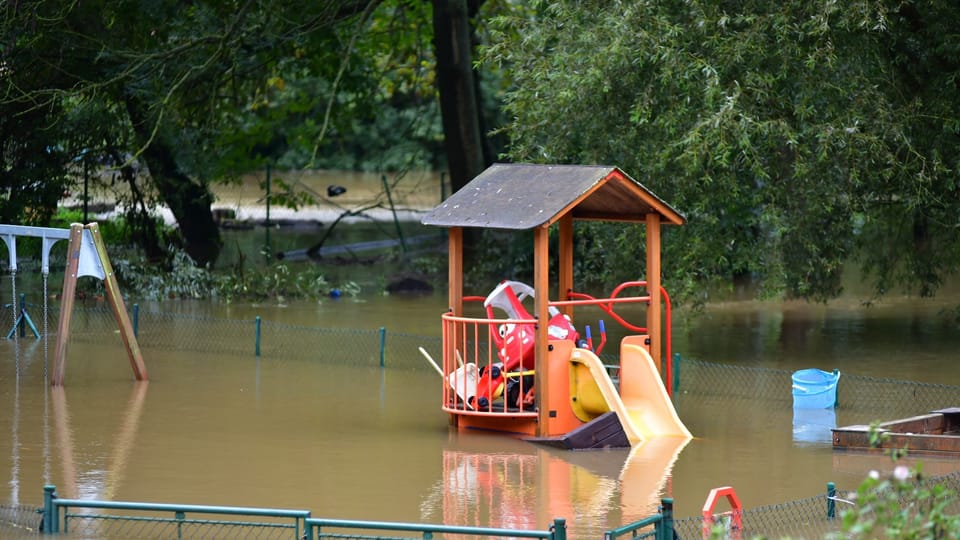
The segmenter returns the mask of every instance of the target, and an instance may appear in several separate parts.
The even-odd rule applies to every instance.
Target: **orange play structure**
[[[660,282],[660,242],[662,225],[683,225],[684,217],[617,167],[606,166],[495,164],[426,215],[422,223],[449,228],[449,311],[442,316],[443,338],[441,362],[436,362],[421,349],[442,376],[441,406],[456,428],[496,431],[570,449],[634,446],[656,437],[692,438],[671,404],[669,382],[672,378],[669,331],[670,301]],[[605,299],[574,291],[573,275],[575,219],[645,223],[646,262],[637,272],[647,278],[621,284]],[[465,296],[463,289],[463,230],[466,226],[533,232],[534,247],[533,285],[505,279],[487,296]],[[588,320],[579,321],[576,314],[589,308],[618,324],[617,332],[629,332],[620,341],[616,363],[605,363],[599,358],[607,341],[602,319],[600,342],[594,346]],[[561,299],[551,302],[549,231],[555,226],[559,235],[555,290]],[[644,324],[633,324],[623,312],[646,309]]]

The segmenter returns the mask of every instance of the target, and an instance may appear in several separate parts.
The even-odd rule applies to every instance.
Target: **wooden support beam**
[[[567,295],[573,288],[573,264],[574,260],[573,237],[573,218],[572,214],[568,214],[559,219],[559,245],[558,249],[559,261],[558,275],[559,281],[557,294],[559,300],[568,300]],[[573,313],[573,306],[564,306],[560,308],[562,312],[568,316],[572,317]]]
[[[61,297],[57,336],[51,382],[51,386],[62,386],[65,373],[65,362],[77,281],[83,230],[83,226],[75,223],[71,225],[67,253],[65,272]]]
[[[660,214],[650,213],[646,217],[646,274],[647,288],[650,298],[650,303],[647,313],[647,325],[650,342],[649,351],[656,366],[660,369],[662,356],[661,345],[662,324],[661,319],[662,312],[661,303],[661,262],[660,258],[661,244],[661,227]]]
[[[62,293],[53,371],[51,382],[52,386],[62,386],[65,378],[65,365],[77,280],[81,275],[96,276],[104,281],[106,295],[119,329],[135,378],[140,381],[148,380],[147,373],[140,349],[121,296],[116,278],[97,224],[93,223],[86,226],[75,223],[71,225]],[[92,244],[89,249],[85,249],[83,243],[85,230],[89,231]]]
[[[108,254],[97,224],[93,223],[85,226],[90,231],[97,254],[104,273],[104,282],[107,300],[112,310],[135,377],[139,381],[144,381],[148,379],[147,373],[140,349],[124,304]]]
[[[547,365],[548,359],[549,336],[548,334],[549,308],[549,224],[534,229],[534,269],[535,315],[537,322],[535,336],[535,398],[538,405],[538,416],[537,437],[551,436],[550,429],[551,418],[557,413],[550,414],[551,399]]]
[[[463,312],[462,300],[463,298],[463,227],[451,227],[448,231],[448,295],[449,307],[452,313],[456,316],[462,316]]]

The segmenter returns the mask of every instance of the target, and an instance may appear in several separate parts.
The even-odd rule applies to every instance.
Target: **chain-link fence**
[[[40,530],[42,517],[40,508],[34,506],[18,505],[0,505],[0,537],[8,536],[2,533],[9,530],[11,536],[18,531],[22,533],[34,533]]]
[[[161,312],[140,312],[133,317],[140,346],[145,349],[205,352],[226,355],[258,355],[266,359],[285,360],[320,360],[326,363],[411,368],[423,368],[425,364],[417,348],[423,347],[435,358],[440,358],[441,338],[394,333],[386,329],[321,328],[292,325],[256,319],[244,320],[209,318]],[[838,382],[838,410],[854,422],[869,422],[877,418],[900,414],[922,414],[960,400],[960,386],[905,381],[843,373]],[[786,370],[722,364],[678,357],[674,363],[675,383],[680,395],[691,395],[702,397],[717,396],[725,399],[790,403],[793,372]],[[114,334],[117,324],[108,308],[77,307],[74,311],[71,326],[71,341],[95,342]],[[0,312],[0,328],[9,332],[13,325],[12,310],[6,309]],[[52,308],[47,315],[50,333],[56,332],[58,309]],[[31,318],[42,333],[43,314],[38,312]],[[23,339],[32,341],[36,338],[27,327]],[[604,363],[615,364],[616,358],[604,354]]]
[[[848,374],[842,374],[837,385],[838,409],[850,423],[868,423],[881,418],[889,419],[926,413],[960,401],[960,386],[915,382]],[[792,399],[792,371],[756,367],[734,366],[683,358],[674,364],[679,383],[680,397],[687,395],[699,397],[715,396],[727,399],[743,399],[754,403],[762,401],[771,403],[782,402],[788,406]]]
[[[859,512],[856,486],[802,499],[743,510],[741,517],[742,527],[737,535],[741,538],[789,538],[794,540],[807,539],[844,538],[842,528],[844,512]],[[937,486],[943,489],[943,499],[950,502],[942,509],[945,514],[956,514],[960,509],[960,500],[956,496],[960,487],[960,471],[932,478],[908,479],[904,494],[900,497],[898,509],[906,515],[915,514],[923,515],[926,511],[909,493],[913,493],[913,487],[932,490]],[[703,517],[698,516],[679,519],[674,522],[674,528],[679,538],[704,538]],[[729,530],[731,521],[720,519],[719,531]],[[934,503],[932,496],[927,502]],[[733,537],[725,534],[720,538]],[[863,516],[872,519],[877,516],[869,516]],[[709,532],[717,530],[708,527]]]
[[[328,363],[425,370],[425,364],[418,350],[422,346],[435,358],[440,358],[441,338],[389,333],[386,329],[315,328],[254,320],[230,320],[151,312],[135,316],[139,344],[144,349],[176,350],[254,356],[281,361],[307,360]],[[960,401],[960,387],[871,377],[843,373],[838,385],[838,408],[848,421],[855,423],[920,414]],[[792,371],[727,365],[682,358],[675,363],[678,390],[675,400],[710,397],[788,405],[791,399]],[[803,499],[743,511],[743,537],[823,538],[839,530],[841,513],[847,502],[838,506],[834,517],[828,517],[828,506],[832,499],[825,494]],[[164,538],[187,532],[186,537],[289,537],[289,531],[280,533],[274,525],[220,520],[198,520],[190,523],[175,518],[149,521],[149,537]],[[115,337],[116,324],[110,309],[79,307],[74,310],[71,341],[92,342]],[[34,531],[40,526],[36,508],[0,506],[0,525]],[[77,533],[96,524],[94,537],[125,537],[131,530],[115,527],[105,536],[102,517],[78,515],[72,518],[70,530]],[[676,520],[675,526],[680,538],[701,538],[703,531],[700,516]],[[956,493],[960,488],[960,472],[924,481],[942,485]],[[10,330],[14,323],[12,309],[0,310],[0,329]],[[142,518],[134,516],[117,520],[123,527],[144,526]],[[47,313],[50,332],[56,332],[56,309]],[[837,500],[847,501],[854,489],[838,490]],[[38,311],[32,320],[37,327],[43,329],[43,313]],[[28,328],[22,340],[36,340]]]
[[[754,538],[791,538],[796,540],[804,538],[823,538],[830,534],[839,530],[841,522],[839,515],[832,517],[828,515],[828,498],[826,494],[788,502],[743,510],[741,518],[742,526],[740,537],[745,539]],[[684,539],[704,537],[703,517],[698,516],[679,519],[674,522],[674,529],[679,537]],[[718,520],[720,530],[729,529],[729,520]],[[715,529],[708,527],[707,535]]]
[[[332,524],[339,520],[316,520],[309,518],[309,512],[301,510],[261,509],[183,505],[159,505],[102,501],[60,501],[55,504],[63,506],[60,521],[48,524],[44,532],[56,532],[72,538],[291,538],[299,538],[309,522]],[[856,488],[837,490],[808,498],[743,510],[736,536],[742,538],[768,538],[817,539],[842,537],[841,529],[844,511],[857,511]],[[0,506],[0,530],[23,534],[41,532],[41,509],[24,506]],[[932,504],[946,499],[949,503],[941,510],[948,515],[960,512],[960,502],[955,496],[960,486],[960,471],[933,478],[920,477],[907,480],[909,485],[933,491],[937,485],[944,490],[943,499],[926,501]],[[705,528],[701,515],[673,521],[674,538],[705,538],[719,530],[730,532],[720,537],[733,537],[733,519],[717,519],[718,526]],[[913,491],[908,488],[900,497],[900,507],[907,513],[925,512],[907,495]],[[372,533],[361,535],[327,532],[322,538],[406,538]],[[458,539],[466,532],[477,533],[473,537],[500,536],[503,532],[481,534],[481,528],[447,527],[451,533],[459,529]],[[350,527],[386,530],[385,524],[376,522],[350,522]],[[435,525],[408,524],[391,530],[426,530]]]
[[[388,365],[392,368],[422,368],[425,364],[418,348],[423,347],[435,358],[440,358],[441,338],[390,332],[386,329],[324,328],[301,326],[256,319],[242,320],[213,318],[171,313],[135,311],[131,316],[141,350],[172,350],[223,355],[256,356],[277,361],[298,360],[315,360],[330,364],[344,364],[366,366]],[[76,307],[71,317],[70,342],[95,343],[107,339],[116,339],[117,324],[111,311],[105,307]],[[52,350],[60,311],[53,307],[47,314],[50,349]],[[0,311],[0,328],[9,333],[14,323],[9,308]],[[20,339],[27,345],[37,339],[28,328]],[[43,314],[39,312],[32,319],[42,335]]]

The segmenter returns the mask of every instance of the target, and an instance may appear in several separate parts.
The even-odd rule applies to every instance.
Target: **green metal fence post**
[[[656,526],[659,533],[658,539],[662,540],[672,540],[675,538],[674,533],[673,502],[673,498],[663,498],[661,501],[661,522]]]
[[[386,331],[385,327],[380,327],[379,331],[380,343],[380,366],[381,368],[385,367],[385,345]]]
[[[680,353],[674,353],[673,372],[673,381],[670,382],[673,386],[672,390],[675,392],[679,389],[680,383],[680,371],[681,357]]]
[[[835,504],[836,490],[834,482],[827,482],[827,519],[835,519]]]
[[[566,527],[564,518],[554,518],[553,525],[549,528],[553,534],[553,540],[566,540]]]
[[[139,303],[134,303],[132,307],[133,313],[133,333],[135,337],[138,337],[139,321]]]
[[[261,317],[256,315],[255,322],[255,353],[256,357],[260,357],[261,353],[260,345],[261,337]]]
[[[53,501],[56,497],[56,487],[53,485],[44,485],[44,502],[42,522],[42,532],[52,534],[59,532],[58,521],[59,513],[57,512]]]

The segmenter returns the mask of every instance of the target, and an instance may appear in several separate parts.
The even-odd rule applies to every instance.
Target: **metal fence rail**
[[[657,514],[629,524],[605,532],[604,540],[614,540],[620,537],[629,535],[630,538],[650,538],[654,540],[674,540],[676,531],[673,516],[673,498],[663,498]]]
[[[419,354],[419,346],[439,358],[440,338],[390,333],[385,329],[313,328],[251,320],[225,320],[164,313],[142,313],[138,319],[138,336],[142,348],[184,350],[228,355],[255,356],[276,362],[305,361],[398,369],[430,369]],[[155,505],[128,508],[90,505],[91,501],[58,500],[57,508],[64,508],[62,532],[69,528],[71,535],[101,538],[138,536],[151,538],[212,537],[288,538],[308,529],[306,521],[280,526],[279,516],[268,519],[235,519],[213,514],[196,517],[200,507],[181,506],[182,516],[174,508]],[[843,373],[838,386],[839,409],[849,421],[867,423],[877,418],[920,414],[960,400],[960,387],[889,379]],[[790,408],[792,371],[720,364],[677,357],[675,373],[681,393],[675,394],[675,400],[711,398],[740,399]],[[821,537],[837,530],[841,519],[827,509],[833,500],[827,494],[743,511],[743,534],[773,537]],[[116,338],[114,317],[108,309],[86,308],[75,310],[71,340],[96,342]],[[35,531],[41,529],[36,507],[0,506],[0,525]],[[673,521],[673,527],[682,538],[702,537],[702,522],[700,516]],[[650,523],[639,522],[609,531],[611,539],[624,534],[651,538]],[[960,487],[960,472],[926,480],[956,492]],[[12,326],[11,310],[0,310],[0,329]],[[374,536],[327,536],[326,529],[319,538],[381,538]],[[416,530],[425,538],[443,532],[420,528]],[[48,328],[55,329],[57,313],[49,313]],[[25,348],[37,340],[28,334],[20,345]],[[42,314],[36,313],[33,321],[43,329]],[[334,521],[316,521],[311,527],[329,526]],[[159,518],[156,510],[167,513]]]
[[[307,510],[274,509],[57,499],[54,486],[46,486],[43,512],[44,532],[61,534],[71,538],[261,538],[320,540],[348,538],[373,540],[495,538],[538,538],[550,540],[566,540],[566,520],[556,517],[548,530],[522,530],[400,522],[367,521],[313,518]],[[854,508],[835,504],[841,500],[845,505],[856,504],[850,490],[836,490],[831,482],[824,494],[788,502],[742,510],[741,518],[742,527],[737,531],[726,531],[743,538],[825,538],[835,536],[841,529],[843,510]],[[658,514],[605,532],[603,538],[609,540],[625,537],[670,540],[677,538],[700,538],[705,536],[703,516],[673,519],[673,499],[663,498]],[[960,471],[939,477],[914,479],[915,485],[930,488],[941,485],[952,496],[960,485]],[[35,525],[41,509],[21,507],[17,510],[31,514]],[[960,503],[955,496],[946,511],[956,513],[960,508]],[[35,526],[28,532],[37,532],[41,527]]]
[[[179,539],[184,538],[241,538],[272,539],[299,538],[305,521],[312,514],[306,510],[274,509],[243,507],[193,505],[65,499],[56,498],[55,486],[44,486],[44,532],[52,534],[63,533],[72,537],[106,539],[135,538]],[[106,512],[92,512],[99,509]]]
[[[417,537],[411,536],[396,536],[396,534],[417,533],[419,538],[426,539],[483,538],[535,538],[551,540],[567,540],[565,519],[555,519],[548,530],[523,530],[494,528],[440,525],[416,523],[364,521],[310,518],[305,521],[306,529],[305,538],[321,540],[342,538],[372,540],[403,540]]]

